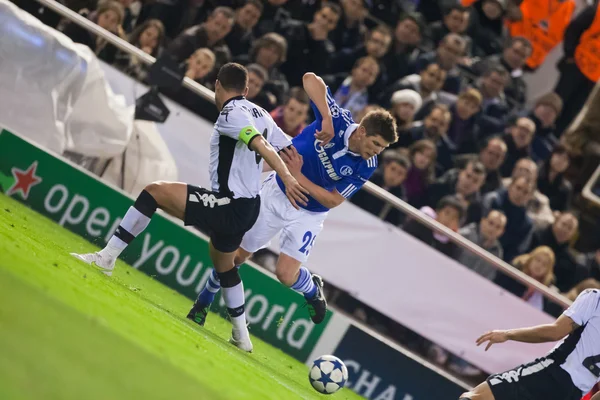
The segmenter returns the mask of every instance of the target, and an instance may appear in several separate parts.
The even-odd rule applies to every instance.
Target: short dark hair
[[[394,143],[398,140],[397,131],[397,127],[395,119],[387,110],[375,110],[366,114],[360,122],[360,126],[365,128],[367,136],[372,136],[379,135],[387,142],[391,144]]]
[[[411,162],[408,156],[400,152],[393,149],[383,151],[382,156],[383,164],[386,165],[390,163],[396,163],[398,164],[407,170],[409,170],[411,166]]]
[[[292,99],[293,99],[299,102],[299,103],[307,105],[310,104],[310,99],[308,95],[303,88],[299,87],[292,87],[289,92],[287,97],[286,104]]]
[[[387,25],[381,24],[376,26],[368,32],[367,37],[369,39],[374,32],[378,32],[383,34],[387,36],[393,37],[393,32]]]
[[[266,69],[260,65],[255,63],[253,63],[246,66],[248,73],[252,72],[265,82],[267,81],[269,77],[268,73]]]
[[[490,63],[487,67],[483,74],[484,77],[489,77],[492,73],[496,73],[502,76],[509,76],[509,72],[508,71],[504,66],[499,63]]]
[[[330,8],[335,14],[340,15],[342,14],[342,10],[340,6],[338,4],[327,1],[325,1],[321,3],[321,7],[318,9],[321,10],[325,8]]]
[[[442,197],[440,201],[438,202],[436,207],[436,211],[439,211],[447,207],[454,208],[458,212],[459,220],[460,221],[463,219],[466,213],[466,208],[464,204],[457,196],[453,195],[449,195]]]
[[[531,50],[533,49],[532,42],[531,44],[530,40],[522,36],[516,36],[512,37],[509,37],[506,42],[505,46],[505,50],[506,48],[510,48],[512,47],[514,43],[522,43],[524,47],[526,47]]]
[[[430,110],[428,114],[428,115],[432,114],[434,110],[439,110],[445,114],[450,113],[450,110],[448,106],[442,103],[435,103]]]
[[[463,13],[468,12],[468,8],[465,7],[460,4],[456,3],[450,6],[446,7],[444,11],[444,16],[446,16],[450,15],[453,11],[457,11],[461,13]]]
[[[422,14],[418,12],[411,12],[401,15],[401,16],[398,21],[398,24],[408,19],[412,20],[418,27],[419,28],[419,32],[422,36],[426,30],[426,23],[424,18]]]
[[[263,13],[264,9],[263,3],[259,0],[247,0],[242,7],[246,5],[251,5],[258,9],[261,14]]]
[[[223,14],[226,18],[230,19],[234,19],[235,15],[235,13],[233,9],[229,7],[225,6],[219,6],[214,9],[210,15],[212,18],[212,16],[216,16],[218,14]]]
[[[248,85],[248,70],[240,64],[231,62],[222,66],[218,72],[217,79],[223,88],[228,91],[233,91],[243,93]]]
[[[479,175],[484,175],[486,174],[486,170],[484,165],[479,160],[475,159],[472,159],[474,160],[470,160],[466,165],[465,163],[465,170],[470,164],[473,171],[474,172]]]
[[[502,215],[506,219],[507,219],[506,215],[503,210],[494,208],[490,208],[484,216],[483,214],[483,218],[488,218],[492,212],[496,212]]]
[[[458,44],[464,49],[466,49],[467,45],[467,43],[465,39],[460,35],[455,33],[447,33],[449,34],[445,35],[439,45],[443,44],[447,44],[449,42],[453,42]]]
[[[281,35],[277,33],[273,32],[269,32],[259,38],[253,42],[250,49],[248,54],[250,61],[255,61],[257,54],[260,49],[268,46],[272,46],[277,47],[280,53],[280,58],[277,62],[280,64],[286,61],[288,46],[287,40]]]

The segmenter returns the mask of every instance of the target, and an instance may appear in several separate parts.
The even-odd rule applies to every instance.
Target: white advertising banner
[[[545,354],[552,345],[530,345],[511,343],[500,345],[487,352],[475,346],[475,339],[486,330],[536,325],[551,322],[552,318],[440,253],[394,227],[361,210],[352,204],[346,202],[331,212],[312,252],[309,264],[310,269],[320,274],[329,282],[348,291],[365,303],[488,372],[502,371]],[[172,114],[165,124],[158,125],[159,132],[175,158],[180,180],[206,186],[210,183],[207,171],[209,156],[209,138],[213,124],[164,99]],[[147,89],[111,67],[104,65],[105,76],[115,92],[123,95],[130,104]],[[274,240],[270,248],[278,252],[278,242]]]

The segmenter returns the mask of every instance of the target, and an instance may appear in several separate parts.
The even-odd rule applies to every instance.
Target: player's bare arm
[[[322,141],[322,145],[329,143],[333,138],[335,134],[332,117],[327,100],[327,86],[321,78],[315,74],[310,72],[303,75],[303,87],[310,98],[317,108],[322,117],[321,131],[317,131],[315,135],[316,138]]]
[[[485,350],[487,351],[493,344],[509,341],[515,341],[529,343],[541,343],[558,341],[580,327],[572,319],[562,314],[554,323],[541,325],[533,327],[510,330],[496,330],[488,332],[477,339],[477,346],[487,343]]]
[[[315,184],[303,175],[301,171],[302,163],[301,157],[295,148],[292,147],[281,152],[281,156],[283,160],[292,174],[303,187],[307,189],[309,194],[321,204],[329,209],[334,208],[343,203],[345,199],[337,190],[329,191]]]
[[[286,195],[293,206],[297,209],[299,208],[298,203],[306,205],[308,199],[304,193],[308,193],[307,189],[301,186],[291,173],[281,158],[270,144],[261,136],[257,135],[255,138],[250,144],[251,149],[259,154],[264,160],[281,178],[286,188]]]

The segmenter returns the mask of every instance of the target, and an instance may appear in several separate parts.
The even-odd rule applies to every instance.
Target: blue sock
[[[196,303],[202,307],[206,307],[211,305],[214,300],[215,296],[221,288],[219,280],[217,274],[216,270],[213,269],[206,282],[204,289],[200,293],[197,298]]]
[[[301,266],[299,273],[297,281],[291,286],[292,289],[301,293],[303,293],[306,299],[311,299],[315,296],[317,292],[317,288],[312,280],[311,274],[307,268]]]

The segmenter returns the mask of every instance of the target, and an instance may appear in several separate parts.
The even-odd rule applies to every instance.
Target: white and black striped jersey
[[[563,314],[567,316],[580,326],[553,349],[548,357],[560,363],[561,367],[569,374],[574,384],[586,395],[600,379],[600,290],[590,289],[581,293],[575,301]]]
[[[210,161],[209,172],[211,180],[211,190],[229,197],[238,198],[254,198],[259,194],[262,181],[261,177],[263,166],[263,159],[249,147],[252,140],[259,136],[263,137],[278,151],[290,145],[291,141],[277,125],[267,111],[241,96],[230,99],[225,103],[215,124],[210,143]]]

